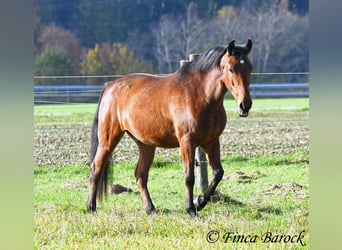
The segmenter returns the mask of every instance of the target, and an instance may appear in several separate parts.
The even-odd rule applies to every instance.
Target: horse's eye
[[[233,74],[234,72],[232,68],[229,68],[229,72]]]

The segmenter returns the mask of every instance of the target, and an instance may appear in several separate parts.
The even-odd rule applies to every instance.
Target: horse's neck
[[[218,70],[214,70],[204,76],[202,83],[206,100],[211,102],[215,102],[218,104],[223,104],[224,97],[227,91],[226,87],[221,82],[221,72]]]

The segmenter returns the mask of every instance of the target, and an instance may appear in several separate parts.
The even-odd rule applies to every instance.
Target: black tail
[[[105,163],[103,171],[98,183],[97,192],[97,198],[102,201],[103,193],[106,197],[107,196],[108,186],[109,177],[112,177],[111,164],[112,166],[111,156],[106,163]],[[98,104],[93,123],[92,128],[91,141],[90,160],[89,165],[91,168],[91,165],[93,161],[97,151],[98,143],[98,117],[99,109],[101,101],[105,87],[104,88],[100,96]]]

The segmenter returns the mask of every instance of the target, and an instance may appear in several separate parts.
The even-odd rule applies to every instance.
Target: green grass
[[[83,166],[71,166],[64,168],[36,168],[34,172],[35,236],[35,249],[45,248],[52,249],[58,248],[67,249],[169,249],[171,245],[175,249],[205,249],[213,246],[219,249],[250,247],[257,249],[265,247],[271,247],[275,249],[303,249],[300,244],[268,243],[259,242],[250,244],[242,243],[224,243],[224,238],[220,238],[218,242],[212,245],[206,241],[206,236],[210,230],[218,230],[222,235],[227,231],[249,234],[258,235],[268,232],[275,234],[299,234],[302,230],[306,230],[304,241],[308,246],[308,165],[305,160],[307,156],[298,154],[294,156],[274,157],[263,157],[251,159],[241,159],[237,157],[223,160],[225,175],[223,180],[218,187],[220,200],[209,204],[200,213],[200,219],[190,219],[184,208],[185,191],[181,166],[177,164],[167,164],[162,167],[152,167],[150,172],[149,187],[152,198],[158,210],[158,214],[150,216],[146,215],[134,180],[134,162],[119,165],[114,167],[114,182],[133,189],[134,193],[125,193],[118,195],[109,195],[108,199],[99,204],[97,214],[91,216],[86,212],[87,186],[88,169]],[[293,183],[299,184],[301,188],[285,186]]]
[[[58,125],[79,124],[90,124],[92,121],[96,110],[97,104],[72,104],[74,105],[66,104],[60,104],[56,105],[38,105],[34,106],[34,121],[35,125]]]

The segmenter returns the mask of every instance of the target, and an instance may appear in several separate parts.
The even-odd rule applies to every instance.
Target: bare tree
[[[238,8],[231,6],[224,6],[218,12],[216,17],[205,21],[198,18],[195,4],[188,4],[186,14],[183,19],[167,16],[162,19],[159,25],[154,31],[158,56],[158,64],[160,72],[173,72],[178,66],[179,59],[186,59],[189,53],[195,53],[203,51],[218,44],[225,45],[234,39],[239,43],[244,43],[248,37],[253,40],[253,49],[250,56],[254,66],[254,72],[299,71],[308,70],[308,16],[301,16],[289,12],[285,1],[266,1],[261,5],[257,5],[251,0],[248,5]],[[273,77],[272,81],[278,80]],[[263,81],[266,79],[259,79]]]
[[[153,33],[156,41],[157,58],[159,71],[163,72],[167,71],[169,73],[175,71],[179,66],[179,61],[188,58],[189,53],[197,53],[203,51],[203,39],[205,35],[205,23],[198,17],[196,5],[194,3],[190,3],[186,8],[186,14],[183,18],[171,16],[164,16],[157,27],[155,28]]]
[[[301,67],[297,67],[299,61],[307,64],[308,60],[308,22],[307,17],[302,17],[289,12],[287,8],[284,4],[278,4],[274,3],[271,5],[263,5],[260,9],[256,9],[251,16],[255,21],[253,30],[255,31],[254,36],[256,41],[253,52],[255,63],[255,71],[259,72],[282,71],[286,71],[288,70],[292,72],[298,71],[302,71]]]
[[[268,1],[260,6],[251,1],[249,4],[237,9],[231,6],[224,6],[219,10],[215,21],[211,23],[212,27],[209,31],[213,34],[212,43],[223,41],[227,42],[232,39],[243,42],[250,37],[253,41],[253,49],[251,55],[255,72],[285,71],[283,70],[298,71],[308,62],[308,20],[307,16],[299,16],[288,11],[287,6],[284,1],[280,2],[276,1]]]
[[[174,55],[178,53],[177,48],[176,37],[179,36],[179,30],[176,25],[176,23],[173,18],[169,16],[165,16],[160,22],[159,24],[153,32],[156,40],[156,56],[158,64],[158,68],[160,72],[167,71],[167,73],[171,73],[174,68],[174,64],[176,56]]]
[[[192,1],[186,8],[186,14],[184,18],[180,20],[180,35],[178,38],[179,48],[181,51],[181,55],[183,57],[178,59],[187,58],[190,53],[198,53],[203,47],[203,37],[205,29],[205,22],[199,19],[197,12],[197,7]]]
[[[266,72],[268,68],[267,68],[271,51],[276,46],[275,39],[280,36],[284,36],[289,27],[288,26],[289,23],[284,19],[284,13],[280,10],[276,4],[272,4],[271,6],[267,6],[263,5],[261,10],[257,11],[256,18],[256,38],[259,40],[263,40],[259,47],[260,53],[259,60],[262,60],[259,64],[259,72]]]
[[[218,39],[226,43],[233,39],[238,39],[236,35],[238,29],[240,33],[240,37],[242,34],[240,29],[242,25],[241,24],[241,20],[242,18],[238,16],[237,10],[232,6],[224,6],[219,10],[215,24],[216,27],[213,29],[218,29]]]

